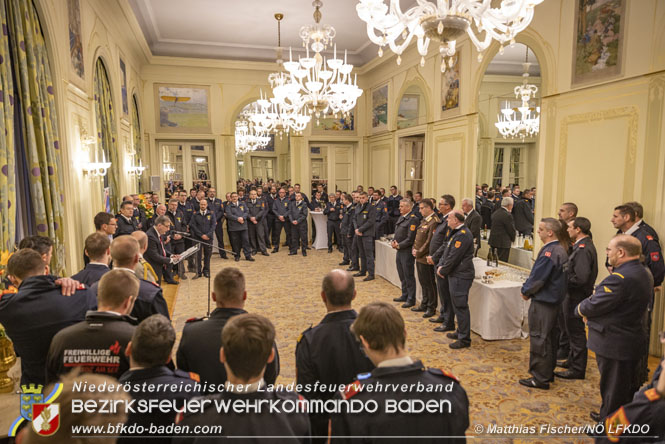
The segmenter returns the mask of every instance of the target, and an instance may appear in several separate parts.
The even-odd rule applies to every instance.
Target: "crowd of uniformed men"
[[[480,227],[502,227],[502,235],[514,240],[516,226],[513,208],[532,207],[532,193],[522,199],[512,188],[485,220],[483,207],[492,199],[481,186],[475,201],[465,198],[457,211],[455,197],[445,194],[436,202],[419,194],[403,199],[394,186],[387,197],[381,189],[327,195],[320,186],[310,201],[297,187],[250,186],[227,195],[226,202],[216,197],[216,190],[175,191],[166,208],[156,200],[155,218],[145,220],[133,195],[124,199],[118,216],[101,213],[94,218],[97,231],[85,239],[85,253],[89,264],[70,279],[50,275],[48,267],[53,244],[48,238],[35,236],[24,239],[8,264],[8,277],[18,292],[5,292],[0,299],[0,319],[21,358],[21,384],[44,384],[63,379],[66,392],[86,375],[66,374],[74,368],[131,383],[173,383],[188,390],[128,393],[134,398],[171,399],[181,404],[192,396],[205,395],[224,400],[379,400],[380,410],[371,414],[339,412],[222,414],[210,408],[198,414],[163,413],[120,415],[120,420],[143,425],[156,424],[222,425],[226,436],[292,436],[305,443],[312,437],[391,436],[463,437],[469,425],[467,394],[453,375],[412,359],[407,352],[404,320],[394,305],[373,301],[357,313],[351,306],[356,294],[354,279],[347,271],[333,270],[323,279],[321,299],[328,313],[318,325],[302,332],[296,347],[296,370],[300,393],[261,390],[265,384],[275,384],[281,368],[274,327],[267,318],[245,312],[245,276],[236,268],[225,268],[215,275],[212,296],[217,308],[206,318],[191,318],[184,327],[175,362],[171,358],[176,338],[158,280],[185,274],[174,264],[190,242],[202,242],[203,260],[197,259],[197,275],[208,274],[214,236],[221,256],[225,257],[222,224],[225,219],[235,258],[279,250],[281,230],[286,228],[290,254],[307,253],[307,211],[320,208],[328,217],[329,253],[335,244],[345,253],[341,264],[368,280],[374,279],[374,239],[390,233],[402,286],[401,306],[424,314],[452,339],[451,349],[471,346],[468,294],[475,274],[472,260],[480,244]],[[616,207],[611,220],[618,232],[606,248],[609,276],[596,286],[598,262],[588,218],[578,216],[575,203],[563,203],[557,217],[539,220],[536,231],[543,244],[521,294],[529,301],[530,378],[518,381],[529,388],[548,389],[555,378],[585,379],[587,349],[594,351],[600,374],[601,407],[591,418],[613,424],[650,423],[650,435],[663,437],[665,426],[665,360],[660,365],[649,384],[641,387],[647,379],[648,340],[655,291],[661,286],[665,271],[657,233],[642,220],[643,206],[633,201]],[[384,400],[400,398],[450,402],[452,414],[437,412],[414,414],[403,412],[387,414]],[[384,387],[392,383],[448,386],[448,390],[401,393],[372,390],[367,386]],[[414,265],[422,288],[422,302],[416,307]],[[63,413],[62,423],[95,420]],[[174,437],[175,442],[195,442],[197,437]],[[209,386],[225,389],[211,396]],[[342,392],[325,388],[344,385]]]

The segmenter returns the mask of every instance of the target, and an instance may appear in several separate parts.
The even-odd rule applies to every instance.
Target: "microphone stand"
[[[194,238],[190,233],[175,231],[172,233],[187,237],[191,241],[199,244],[205,246],[211,247],[214,251],[218,252],[223,251],[231,254],[235,254],[233,252],[213,245],[213,238],[208,241],[201,240]],[[210,315],[211,301],[211,274],[209,270],[208,275],[208,296],[207,294],[208,302],[207,317],[211,316]],[[197,253],[197,275],[194,279],[198,279],[198,270],[200,266],[200,261],[198,251]],[[202,251],[201,254],[205,256],[205,252]]]

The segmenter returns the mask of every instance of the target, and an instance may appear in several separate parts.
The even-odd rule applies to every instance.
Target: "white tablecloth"
[[[532,255],[532,251],[525,250],[520,248],[512,247],[510,253],[508,263],[515,265],[519,267],[525,268],[530,270],[533,264]],[[489,250],[489,246],[487,240],[481,240],[481,247],[478,252],[478,256],[486,259]]]
[[[485,340],[490,340],[524,338],[528,337],[528,309],[531,302],[522,300],[520,290],[523,283],[504,280],[495,280],[493,284],[486,284],[475,278],[469,293],[469,308],[471,316],[471,329]],[[476,276],[483,275],[487,268],[486,261],[478,258],[474,258],[474,265],[476,272]]]
[[[397,250],[393,249],[389,243],[377,240],[375,242],[375,274],[382,277],[394,285],[401,289],[401,284],[397,270],[396,259]],[[416,281],[416,299],[419,304],[422,298],[422,291],[417,276],[414,263],[414,277]],[[396,297],[401,296],[398,293]]]
[[[321,212],[309,211],[312,219],[312,223],[315,224],[316,230],[316,236],[312,245],[314,249],[328,249],[327,238],[327,216]]]

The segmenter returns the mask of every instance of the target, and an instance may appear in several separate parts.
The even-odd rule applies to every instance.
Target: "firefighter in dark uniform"
[[[74,367],[80,368],[83,372],[102,374],[116,378],[129,369],[129,363],[125,351],[135,329],[136,319],[129,316],[139,292],[139,282],[135,275],[122,270],[111,270],[102,277],[98,284],[98,311],[87,311],[85,320],[62,330],[53,337],[46,360],[46,369],[47,383],[55,382],[62,375],[68,372]]]
[[[129,394],[136,400],[167,400],[180,409],[186,400],[198,395],[196,382],[200,382],[198,374],[170,369],[167,365],[170,361],[176,334],[169,320],[161,315],[153,315],[146,319],[135,329],[127,349],[130,362],[130,369],[119,378],[119,383],[126,384],[130,387]],[[130,412],[126,426],[137,425],[144,426],[145,433],[152,426],[162,427],[171,425],[175,420],[176,413],[172,411],[164,413],[157,408],[148,413]],[[153,391],[146,391],[141,388],[153,384],[157,389]],[[120,437],[119,442],[125,441]]]
[[[465,432],[469,425],[469,402],[466,393],[455,376],[441,369],[428,368],[420,361],[414,361],[405,350],[405,327],[403,319],[395,307],[383,302],[372,302],[362,308],[352,327],[352,331],[361,342],[366,354],[377,367],[369,373],[358,375],[358,380],[348,385],[338,398],[363,402],[373,400],[379,405],[376,412],[343,412],[332,415],[330,436],[336,439],[331,442],[352,442],[352,437],[367,436],[378,442],[383,437],[402,437],[402,442],[441,442],[440,436],[448,437],[445,442],[465,442]],[[400,411],[387,413],[387,404],[396,401],[418,400],[428,404],[444,405],[448,401],[447,407],[439,411],[412,413]],[[397,387],[403,384],[410,386],[423,385],[434,390],[414,391],[387,390],[386,387]],[[380,334],[375,325],[387,325]],[[381,348],[373,348],[374,344],[382,344]],[[415,437],[411,441],[406,437]]]
[[[372,204],[375,208],[376,213],[375,220],[375,233],[374,238],[378,239],[386,234],[388,221],[388,211],[385,200],[380,197],[380,193],[376,190],[373,194],[373,199]]]
[[[302,247],[302,256],[307,256],[307,252],[306,252],[308,240],[307,233],[307,227],[308,207],[306,202],[302,198],[302,194],[299,192],[295,192],[295,200],[291,201],[288,214],[288,222],[290,226],[291,234],[291,242],[289,255],[296,255],[299,245]]]
[[[61,289],[56,283],[57,277],[44,275],[46,268],[41,254],[29,248],[24,248],[13,254],[9,259],[7,266],[7,273],[18,292],[5,294],[0,299],[0,322],[6,330],[8,336],[12,339],[15,351],[21,358],[21,384],[38,384],[45,385],[45,369],[47,352],[53,336],[62,329],[83,320],[87,309],[93,308],[87,304],[87,292],[83,284],[72,296],[64,296]]]
[[[573,242],[572,251],[568,259],[567,268],[567,277],[568,281],[567,292],[562,308],[564,315],[565,326],[570,344],[570,350],[568,358],[558,366],[565,367],[565,371],[555,372],[556,376],[565,379],[584,379],[587,365],[587,340],[584,322],[575,313],[576,306],[593,293],[598,271],[597,253],[591,237],[591,223],[587,218],[577,217],[568,223],[568,234]]]
[[[390,187],[391,195],[387,199],[386,203],[388,210],[388,223],[387,234],[392,234],[395,230],[395,225],[397,221],[401,216],[400,211],[400,203],[403,199],[401,195],[398,194],[398,191],[395,185]]]
[[[346,271],[360,271],[359,259],[360,261],[360,248],[359,244],[360,240],[360,237],[356,235],[356,219],[358,215],[361,211],[362,206],[360,203],[360,195],[361,191],[356,191],[355,194],[352,194],[353,198],[352,228],[354,235],[352,239],[351,253],[356,259],[356,265],[354,268],[352,259],[352,266]]]
[[[140,199],[137,194],[132,194],[131,196],[133,204],[134,209],[133,210],[133,216],[137,223],[137,228],[145,231],[146,225],[146,216],[144,211],[140,207],[139,209]]]
[[[375,367],[361,350],[360,345],[350,330],[350,326],[357,317],[356,311],[352,309],[352,301],[356,295],[354,280],[347,271],[333,270],[327,274],[323,281],[321,296],[328,312],[317,326],[308,328],[299,336],[296,348],[296,372],[298,384],[314,386],[316,383],[328,385],[348,384],[355,380],[357,374],[371,371]],[[311,415],[313,436],[327,436],[328,415]],[[330,400],[335,392],[321,390],[302,393],[308,399]],[[335,195],[329,195],[334,199]]]
[[[588,328],[588,348],[595,353],[600,375],[600,389],[602,402],[599,414],[592,411],[592,419],[598,420],[607,416],[624,404],[630,402],[635,391],[638,363],[645,351],[647,336],[646,324],[647,312],[653,294],[653,278],[647,269],[640,263],[641,245],[637,239],[627,235],[618,235],[611,240],[607,249],[608,260],[613,269],[612,273],[596,286],[594,293],[577,306],[576,313],[586,321]]]
[[[270,248],[278,245],[272,245],[273,233],[274,232],[276,216],[274,212],[274,202],[278,197],[277,192],[274,186],[270,190],[270,192],[265,194],[264,197],[268,211],[266,218],[267,227],[266,236],[267,247]]]
[[[225,209],[224,203],[221,199],[216,197],[216,189],[212,186],[208,191],[208,210],[212,212],[215,216],[215,228],[214,232],[217,239],[217,245],[219,250],[219,254],[222,259],[228,259],[226,251],[224,251],[224,234],[223,225]]]
[[[222,349],[205,358],[222,360],[228,376],[228,383],[222,392],[206,397],[211,401],[200,414],[177,414],[176,423],[189,427],[218,425],[222,426],[221,434],[227,437],[242,437],[243,442],[258,442],[258,438],[252,439],[248,437],[279,436],[279,442],[310,442],[310,426],[308,416],[304,408],[292,413],[274,412],[269,408],[252,409],[244,412],[236,412],[233,408],[221,415],[215,407],[215,403],[241,403],[245,405],[274,404],[278,406],[296,403],[303,398],[294,392],[286,390],[262,390],[265,384],[263,376],[266,369],[266,365],[274,359],[274,348],[275,330],[271,322],[263,316],[252,314],[245,314],[231,318],[226,325],[221,336]],[[176,438],[175,443],[199,442],[198,436],[194,435],[190,437]],[[216,436],[220,436],[220,431],[213,429]],[[249,350],[252,346],[251,359]]]
[[[471,343],[470,330],[470,315],[468,301],[468,294],[475,275],[473,260],[475,246],[472,233],[464,224],[464,214],[459,210],[448,213],[447,224],[451,231],[449,238],[446,242],[446,249],[437,264],[437,275],[445,280],[449,287],[449,293],[457,323],[457,332],[448,333],[447,337],[457,340],[449,345],[452,349],[469,347]]]
[[[123,235],[126,235],[138,230],[138,224],[136,220],[133,216],[134,209],[132,201],[126,201],[121,204],[120,213],[116,215],[117,228],[113,238]]]
[[[557,317],[567,290],[567,274],[565,268],[567,260],[567,252],[558,241],[556,235],[560,230],[560,222],[553,218],[545,218],[540,221],[538,228],[538,234],[543,244],[532,269],[529,277],[522,287],[521,291],[523,299],[527,300],[531,299],[528,316],[530,343],[530,354],[529,371],[533,377],[519,380],[520,384],[529,387],[543,389],[549,389],[549,382],[553,381],[558,341]]]
[[[328,252],[332,254],[333,248],[333,234],[338,244],[338,248],[341,252],[342,249],[340,233],[340,217],[342,213],[342,203],[337,202],[334,194],[328,196],[329,200],[323,212],[327,217]]]
[[[416,235],[413,246],[412,253],[415,259],[418,278],[422,291],[422,300],[420,306],[412,307],[411,310],[415,312],[424,312],[423,317],[430,317],[434,316],[436,307],[436,286],[434,265],[428,261],[428,256],[431,240],[436,229],[439,225],[440,221],[434,213],[431,201],[427,200],[421,203],[421,213],[422,219],[419,219],[420,223],[416,231]]]
[[[273,248],[272,253],[278,253],[280,245],[280,240],[282,229],[284,229],[286,236],[286,242],[290,249],[291,232],[288,220],[289,205],[290,201],[286,196],[286,192],[283,188],[279,188],[278,196],[274,201],[272,207],[275,216],[274,225],[272,236],[272,240]]]
[[[170,198],[168,206],[168,209],[165,215],[169,218],[171,222],[170,229],[167,235],[170,239],[169,245],[170,245],[172,253],[179,255],[185,251],[185,238],[183,235],[175,233],[175,231],[182,232],[187,232],[188,228],[185,221],[185,216],[179,207],[178,200],[174,198]],[[184,272],[184,265],[181,261],[181,263],[173,265],[173,272],[179,275],[181,280],[187,279]]]
[[[240,260],[241,249],[244,253],[246,260],[251,261],[255,261],[251,255],[251,251],[248,233],[248,211],[245,202],[239,202],[239,198],[237,193],[233,192],[230,197],[231,199],[230,203],[226,208],[225,212],[232,248],[234,252],[236,262]]]
[[[194,212],[193,207],[187,197],[187,193],[184,191],[179,192],[179,200],[178,209],[182,211],[186,228],[187,229],[183,231],[189,231],[189,223]],[[187,267],[189,272],[195,272],[195,268],[194,261],[191,255],[187,260]],[[185,250],[186,250],[192,247],[193,243],[188,237],[185,237],[184,242],[184,246]]]
[[[341,199],[343,211],[341,217],[340,234],[344,252],[343,259],[339,265],[351,265],[348,271],[352,269],[359,270],[357,261],[357,257],[352,254],[353,239],[355,235],[353,227],[353,217],[355,210],[352,197],[348,194],[344,194]]]
[[[391,243],[392,247],[397,250],[396,255],[396,262],[398,274],[400,278],[402,294],[399,298],[392,299],[396,302],[404,302],[402,308],[414,307],[416,300],[416,288],[414,268],[415,264],[415,259],[412,253],[412,249],[414,243],[419,222],[412,210],[413,202],[405,198],[399,205],[399,209],[401,216],[396,220],[394,233],[394,237]]]
[[[441,223],[437,226],[431,240],[427,262],[435,268],[444,253],[451,235],[452,230],[447,223],[447,219],[455,205],[455,200],[453,196],[449,195],[443,195],[439,201],[439,210],[442,215],[440,219]],[[435,328],[434,331],[440,332],[455,331],[455,314],[453,308],[448,281],[439,276],[434,269],[438,301],[440,302],[439,317],[430,319],[430,322],[444,324]],[[436,308],[437,301],[435,298],[434,307]]]
[[[376,218],[376,208],[368,202],[368,194],[365,192],[361,192],[359,205],[356,211],[354,223],[356,236],[360,254],[360,268],[359,272],[353,275],[358,277],[367,275],[363,281],[369,281],[374,280],[375,267],[374,256],[374,241]]]
[[[110,270],[108,265],[109,259],[109,252],[110,242],[107,235],[96,232],[87,237],[85,241],[85,256],[90,258],[90,262],[87,263],[83,270],[72,276],[72,279],[89,286],[100,280],[102,276]]]
[[[201,241],[200,248],[197,253],[197,277],[205,276],[209,278],[210,270],[210,261],[212,253],[212,246],[215,227],[215,214],[207,210],[208,201],[203,199],[199,202],[200,210],[194,213],[190,222],[190,230],[194,239]],[[202,262],[202,254],[203,256],[203,265]]]
[[[267,214],[267,209],[265,201],[262,199],[258,199],[256,189],[249,192],[249,199],[247,199],[246,204],[248,211],[248,223],[247,221],[249,238],[252,250],[252,254],[256,254],[260,251],[262,255],[267,256],[269,255],[266,248],[266,231],[265,218]]]

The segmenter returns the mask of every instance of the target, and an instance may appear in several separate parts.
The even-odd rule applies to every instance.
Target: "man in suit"
[[[534,215],[531,203],[531,189],[526,189],[522,194],[522,198],[515,202],[512,212],[516,229],[519,233],[525,236],[529,236],[533,233],[534,221]]]
[[[640,261],[642,247],[639,240],[626,234],[615,236],[608,245],[607,254],[612,273],[596,286],[595,291],[590,297],[582,301],[576,308],[577,315],[585,320],[588,327],[588,348],[596,354],[596,360],[600,374],[600,389],[602,402],[599,414],[592,412],[591,419],[598,420],[631,401],[635,388],[633,383],[638,369],[638,363],[644,353],[643,345],[647,340],[646,322],[648,309],[653,293],[653,277]]]
[[[481,246],[481,234],[480,236],[482,221],[482,216],[473,208],[473,201],[469,198],[464,198],[461,206],[465,216],[465,221],[464,223],[471,233],[473,237],[475,246],[474,251],[474,257],[477,256],[477,252]]]
[[[376,218],[376,208],[369,202],[368,193],[362,192],[359,199],[360,203],[359,210],[356,212],[354,221],[355,230],[355,234],[358,240],[358,244],[360,253],[360,270],[353,275],[358,277],[367,275],[363,281],[370,281],[375,279],[374,272],[375,265],[374,260],[374,241]]]
[[[130,234],[138,229],[138,225],[137,221],[133,218],[134,209],[132,201],[125,201],[121,203],[120,212],[116,217],[117,224],[117,228],[114,234],[114,237],[117,237],[121,235],[126,235]]]
[[[234,192],[230,196],[230,204],[226,206],[225,213],[230,239],[236,262],[240,260],[241,249],[244,253],[246,260],[251,261],[255,261],[251,254],[251,249],[248,234],[248,211],[245,202],[239,202],[239,197],[238,193]]]
[[[177,255],[182,254],[185,250],[185,239],[183,235],[175,233],[173,232],[186,232],[188,228],[186,224],[184,215],[178,206],[178,199],[172,197],[169,201],[168,208],[166,215],[171,222],[170,231],[166,234],[170,240],[171,252]],[[184,263],[180,263],[173,266],[173,270],[180,278],[180,280],[187,279],[184,272]]]
[[[289,255],[297,255],[298,246],[301,246],[303,256],[307,256],[307,252],[306,252],[308,240],[307,233],[307,226],[308,208],[307,204],[302,197],[302,193],[296,191],[294,201],[291,202],[289,206],[288,219],[291,232],[291,242]]]
[[[501,202],[501,208],[492,215],[492,227],[488,242],[491,249],[497,249],[499,261],[508,262],[510,254],[510,250],[512,243],[515,239],[516,235],[516,230],[511,212],[513,208],[513,198],[509,197],[504,197]]]
[[[90,258],[90,262],[78,273],[72,276],[73,279],[89,286],[100,280],[103,275],[110,270],[108,265],[110,257],[110,244],[108,236],[97,233],[93,233],[86,238],[85,243],[85,255]]]
[[[170,219],[166,216],[158,216],[153,225],[147,232],[148,242],[148,246],[144,256],[146,260],[157,274],[157,283],[161,285],[162,275],[165,281],[170,284],[177,284],[177,281],[173,280],[170,269],[173,262],[178,259],[178,255],[170,255],[167,253],[163,238],[170,229],[171,223]]]
[[[219,250],[219,254],[222,259],[228,259],[226,251],[224,251],[224,234],[223,225],[225,210],[224,202],[220,199],[216,197],[216,188],[212,187],[208,191],[208,208],[215,216],[215,236],[217,240],[217,245]]]

